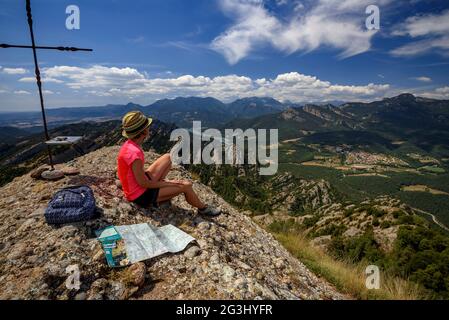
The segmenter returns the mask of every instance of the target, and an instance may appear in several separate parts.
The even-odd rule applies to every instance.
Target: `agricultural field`
[[[398,198],[410,206],[433,214],[445,225],[449,226],[449,179],[448,163],[445,158],[440,159],[406,143],[398,144],[398,148],[384,153],[354,150],[347,146],[333,147],[316,144],[305,145],[299,140],[291,140],[280,144],[280,162],[279,171],[284,172],[289,172],[300,178],[309,179],[323,179],[329,181],[343,200],[359,202],[383,195],[388,195]]]
[[[435,189],[429,187],[424,185],[409,185],[407,186],[403,186],[401,189],[401,191],[417,192],[426,192],[435,195],[445,195],[449,196],[449,193]]]

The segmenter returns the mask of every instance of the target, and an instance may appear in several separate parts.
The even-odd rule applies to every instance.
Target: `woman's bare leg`
[[[149,167],[146,171],[150,176],[153,181],[159,181],[165,179],[165,178],[169,172],[172,166],[171,157],[170,159],[170,154],[165,154],[159,158],[152,164]]]
[[[198,197],[193,189],[192,184],[186,180],[186,184],[180,185],[182,184],[173,184],[173,186],[165,187],[160,189],[158,197],[157,202],[167,201],[180,194],[183,193],[187,202],[194,207],[199,208],[203,208],[206,206]]]
[[[206,206],[198,197],[194,191],[192,187],[192,182],[186,181],[182,184],[173,183],[172,186],[161,188],[159,191],[157,202],[162,202],[167,201],[180,194],[183,193],[187,202],[191,205],[197,208],[203,208]],[[165,154],[156,160],[146,171],[150,175],[151,179],[155,181],[159,181],[165,179],[171,168],[172,164],[170,154]]]

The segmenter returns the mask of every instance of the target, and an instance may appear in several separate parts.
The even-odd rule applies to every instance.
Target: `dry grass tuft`
[[[309,268],[315,274],[324,278],[338,289],[342,293],[347,294],[355,299],[368,300],[413,300],[424,299],[427,297],[419,286],[411,282],[381,272],[380,285],[380,289],[367,289],[365,283],[366,279],[365,272],[366,265],[359,263],[354,263],[336,260],[321,249],[314,246],[303,235],[295,233],[291,233],[283,234],[277,233],[273,236],[291,253]]]

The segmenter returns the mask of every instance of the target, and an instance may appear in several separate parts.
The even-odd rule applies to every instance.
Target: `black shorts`
[[[157,208],[158,207],[157,200],[159,192],[159,188],[155,189],[147,189],[141,196],[134,200],[133,201],[133,202],[141,207],[146,208],[148,208],[152,206]]]
[[[147,208],[151,206],[158,208],[157,200],[159,193],[160,188],[156,188],[154,189],[147,189],[141,196],[134,200],[132,201],[141,207]],[[147,172],[146,174],[149,179],[151,179]]]

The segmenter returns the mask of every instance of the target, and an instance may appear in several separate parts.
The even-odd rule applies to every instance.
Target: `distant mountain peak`
[[[385,98],[384,101],[386,100],[389,101],[405,101],[407,102],[412,101],[416,101],[416,97],[412,94],[408,93],[404,93],[397,96],[389,98]]]
[[[186,97],[178,96],[180,97],[178,97],[171,99],[165,99],[163,100],[181,101],[191,100],[192,101],[219,101],[218,99],[211,97],[190,96]]]
[[[312,108],[321,109],[325,109],[329,110],[336,109],[336,108],[333,104],[327,103],[329,104],[323,104],[319,105],[315,104],[305,104],[303,108]]]
[[[136,103],[130,102],[126,104],[126,107],[142,107],[142,106]]]
[[[272,114],[277,113],[285,109],[286,107],[285,105],[273,98],[269,97],[247,97],[239,99],[227,104],[229,111],[236,117],[249,118],[267,114]]]
[[[234,101],[255,101],[266,103],[269,103],[282,104],[282,103],[275,99],[271,97],[266,97],[268,96],[260,97],[255,96],[251,97],[247,97],[238,99]]]

